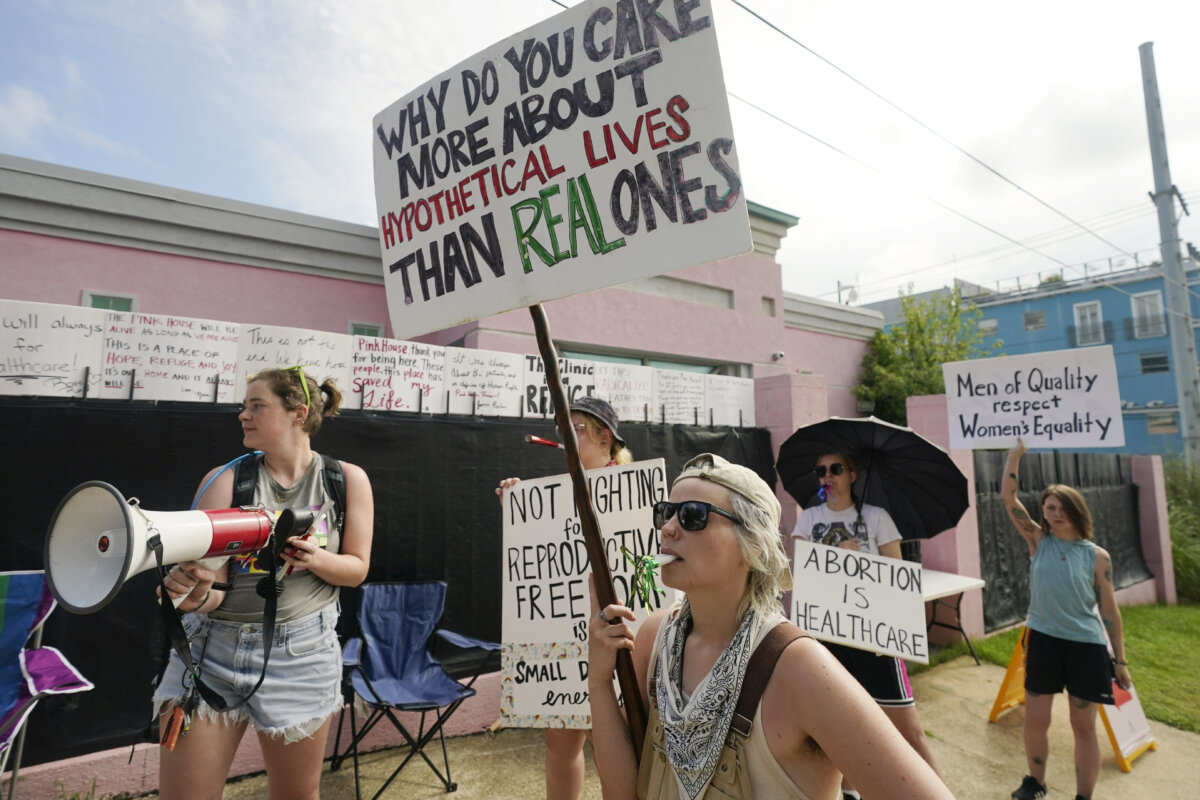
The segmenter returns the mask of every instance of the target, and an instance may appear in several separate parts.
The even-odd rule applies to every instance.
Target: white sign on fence
[[[238,377],[243,379],[264,369],[303,366],[306,374],[320,384],[331,377],[345,397],[349,398],[351,350],[351,336],[344,334],[277,326],[243,324],[241,328],[238,352]]]
[[[587,577],[590,567],[569,474],[519,482],[503,496],[502,663],[501,712],[508,726],[590,728],[587,686],[587,628],[591,605]],[[636,556],[659,553],[660,537],[652,522],[652,506],[668,494],[664,460],[659,459],[589,471],[587,476],[619,602],[636,611],[640,623],[650,612],[674,602],[674,591],[652,596],[648,608],[633,590],[633,566],[620,554],[622,545]]]
[[[588,0],[491,47],[415,88],[373,119],[373,161],[382,258],[393,334],[404,339],[508,310],[747,252],[752,246],[710,0],[658,4],[634,11],[632,4]]]
[[[348,407],[371,410],[446,413],[447,405],[444,376],[445,372],[445,348],[441,346],[376,337],[352,336],[351,376],[352,399],[348,399]]]
[[[922,587],[922,570],[919,564],[838,547],[816,544],[796,537],[794,545],[791,621],[818,639],[927,664],[929,653]]]
[[[0,300],[0,394],[64,397],[83,397],[86,378],[88,396],[93,396],[101,385],[101,366],[104,342],[104,310],[29,302]]]
[[[1123,447],[1125,440],[1117,376],[1111,345],[948,363],[943,365],[949,421],[951,449],[1007,448],[1013,446],[1019,436],[1029,448],[1052,448]]]
[[[108,311],[105,320],[103,386],[99,396],[112,399],[230,403],[240,401],[243,386],[235,384],[240,325],[233,323],[145,313]]]

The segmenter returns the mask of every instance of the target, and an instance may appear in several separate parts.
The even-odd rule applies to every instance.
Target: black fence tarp
[[[349,412],[327,422],[314,440],[314,449],[362,466],[371,478],[375,501],[375,529],[369,580],[446,580],[449,586],[443,624],[454,631],[495,641],[501,637],[501,516],[493,490],[503,477],[531,478],[567,472],[562,451],[524,443],[525,433],[554,438],[553,421]],[[0,551],[0,570],[42,569],[44,536],[56,506],[79,483],[102,479],[153,512],[187,509],[201,478],[209,469],[245,452],[234,406],[221,405],[59,402],[10,398],[0,401],[6,448],[0,472],[7,544]],[[96,687],[91,693],[44,699],[31,718],[23,762],[30,765],[128,745],[146,737],[151,713],[150,685],[160,663],[163,636],[155,602],[152,570],[129,580],[110,605],[92,615],[76,616],[57,609],[45,625],[43,644],[57,646]],[[638,459],[664,457],[670,478],[690,456],[709,450],[751,467],[774,487],[774,454],[766,430],[623,423],[620,430]],[[352,625],[355,595],[343,592],[343,633]]]
[[[1060,483],[1075,487],[1083,495],[1092,516],[1096,543],[1108,551],[1113,560],[1115,588],[1120,589],[1153,578],[1142,554],[1138,517],[1137,488],[1131,481],[1130,456],[1121,454],[1048,452],[1028,454],[1021,460],[1019,498],[1035,520],[1040,520],[1041,491],[1049,484]],[[974,458],[982,577],[988,582],[983,593],[985,630],[991,631],[1022,622],[1025,618],[1029,601],[1029,549],[1008,518],[1000,493],[1006,453],[996,451],[977,451]]]

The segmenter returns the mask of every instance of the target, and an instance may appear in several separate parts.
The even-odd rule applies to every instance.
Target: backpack
[[[234,483],[231,507],[253,506],[254,492],[259,468],[265,456],[260,452],[241,457],[234,464]],[[321,454],[323,465],[323,479],[325,491],[334,500],[334,508],[337,513],[338,529],[339,533],[344,527],[346,496],[346,481],[340,461],[327,455]]]

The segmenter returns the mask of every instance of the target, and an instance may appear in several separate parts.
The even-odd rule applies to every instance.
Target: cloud
[[[20,86],[7,85],[0,89],[0,149],[14,149],[26,147],[34,143],[43,131],[50,127],[54,122],[49,103],[43,95]]]

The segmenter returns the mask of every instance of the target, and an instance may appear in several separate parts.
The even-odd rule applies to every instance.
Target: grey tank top
[[[325,518],[315,526],[314,532],[323,548],[332,553],[340,553],[340,527],[333,500],[325,493],[322,458],[314,451],[312,464],[299,483],[284,489],[282,501],[277,500],[277,493],[264,463],[259,466],[253,501],[276,515],[286,508],[312,510],[316,515],[328,503],[328,511]],[[230,561],[230,575],[233,585],[221,605],[208,615],[214,619],[242,623],[263,621],[265,600],[256,593],[256,584],[269,572],[257,569],[252,555],[234,557]],[[284,589],[279,598],[276,620],[282,622],[299,619],[319,611],[337,600],[340,590],[305,570],[300,570],[284,577],[286,566],[279,571]]]

